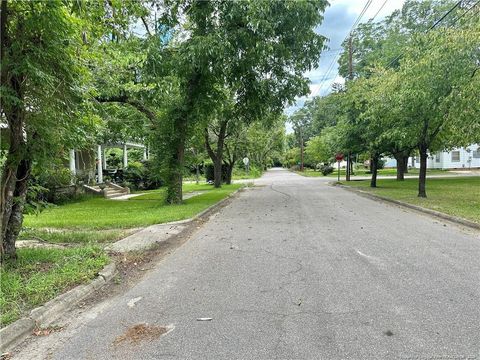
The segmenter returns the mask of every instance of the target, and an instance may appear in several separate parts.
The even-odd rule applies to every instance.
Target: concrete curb
[[[480,231],[480,224],[461,218],[453,216],[433,210],[410,204],[400,201],[384,197],[377,195],[341,184],[333,183],[328,183],[332,186],[336,186],[342,188],[346,190],[374,200],[379,201],[378,200],[394,204],[420,212],[445,220],[475,229]]]
[[[216,211],[216,210],[220,208],[228,201],[232,198],[238,193],[245,190],[246,187],[241,187],[228,195],[228,196],[216,203],[207,208],[199,213],[193,217],[189,219],[186,219],[190,222],[198,219]]]
[[[216,203],[205,209],[199,213],[192,217],[187,219],[181,220],[165,223],[157,224],[160,225],[171,225],[188,224],[214,211],[219,208],[226,202],[229,200],[238,193],[245,190],[246,187],[241,187],[228,195],[228,196]]]
[[[84,285],[80,285],[60,295],[41,306],[31,310],[29,315],[16,321],[0,330],[0,352],[4,352],[13,348],[29,336],[36,327],[44,327],[49,325],[58,318],[66,311],[104,285],[114,277],[116,273],[116,267],[115,262],[107,265],[99,272],[97,277],[89,283]]]

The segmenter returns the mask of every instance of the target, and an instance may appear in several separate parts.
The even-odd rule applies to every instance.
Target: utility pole
[[[353,53],[352,38],[352,34],[350,33],[348,44],[349,50],[349,80],[353,80]],[[351,154],[349,150],[347,154],[346,175],[346,181],[350,181],[351,169]]]
[[[301,160],[300,171],[304,172],[304,150],[303,133],[303,126],[301,126],[299,127],[300,137],[300,142]]]

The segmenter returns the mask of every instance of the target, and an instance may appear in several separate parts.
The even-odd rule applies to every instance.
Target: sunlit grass
[[[47,209],[38,215],[26,215],[24,225],[29,228],[56,228],[86,230],[101,229],[127,228],[138,227],[186,219],[191,217],[224,198],[243,185],[238,184],[226,185],[217,190],[210,185],[185,184],[186,191],[204,191],[206,192],[186,200],[180,205],[167,205],[164,201],[164,190],[162,189],[148,192],[144,195],[124,201],[113,200],[101,198],[91,198]]]
[[[427,198],[421,198],[417,197],[418,185],[418,179],[407,179],[403,181],[398,181],[394,179],[379,179],[377,182],[377,188],[369,188],[370,181],[358,181],[344,182],[345,185],[357,187],[384,197],[402,201],[467,219],[480,223],[480,177],[472,176],[468,177],[436,178],[427,179],[426,188],[427,194]]]
[[[0,291],[1,325],[3,326],[16,320],[25,312],[50,300],[56,296],[76,285],[86,282],[95,277],[96,273],[109,262],[108,257],[100,247],[90,246],[64,249],[30,248],[17,249],[18,258],[15,262],[8,261],[0,267],[1,284]]]

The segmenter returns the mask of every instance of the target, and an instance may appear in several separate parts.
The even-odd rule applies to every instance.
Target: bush
[[[60,164],[53,163],[48,166],[38,167],[34,167],[29,183],[29,187],[27,192],[25,208],[25,213],[37,213],[49,206],[49,203],[59,204],[70,200],[76,197],[78,193],[76,186],[71,186],[72,175],[69,169]]]
[[[129,164],[128,168],[123,170],[123,185],[131,188],[134,190],[148,190],[155,189],[161,186],[162,182],[160,178],[156,175],[151,162],[147,160],[143,162],[133,162]]]
[[[332,166],[323,164],[319,167],[319,171],[325,176],[329,175],[329,174],[333,173],[334,169]]]

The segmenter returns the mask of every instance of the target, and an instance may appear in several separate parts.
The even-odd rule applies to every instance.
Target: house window
[[[436,152],[435,161],[436,163],[440,163],[441,155],[439,151],[437,154]]]
[[[454,162],[460,162],[460,151],[452,151],[451,154],[451,161]]]
[[[474,157],[472,158],[480,158],[480,148],[474,151],[473,152],[472,156]]]

